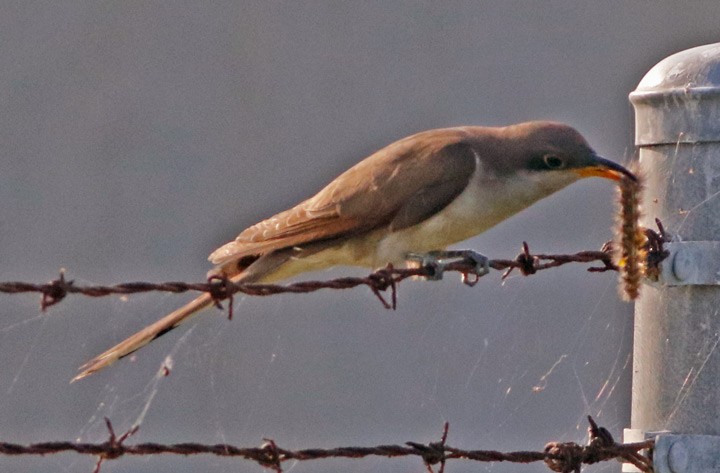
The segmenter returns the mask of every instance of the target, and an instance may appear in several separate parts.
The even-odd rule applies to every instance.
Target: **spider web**
[[[450,279],[439,282],[412,281],[400,287],[400,308],[395,312],[384,311],[366,291],[238,299],[233,322],[211,310],[134,356],[87,380],[102,386],[94,391],[94,407],[72,435],[82,442],[105,439],[104,417],[111,419],[118,434],[139,425],[140,429],[131,441],[225,443],[244,446],[260,445],[263,438],[272,438],[284,448],[355,446],[438,440],[443,421],[450,422],[449,444],[460,447],[507,450],[541,449],[548,440],[584,440],[587,414],[592,414],[615,434],[626,426],[626,401],[630,364],[631,316],[615,307],[608,309],[607,300],[615,300],[615,275],[600,276],[600,290],[593,291],[590,308],[577,315],[573,327],[553,328],[535,306],[528,312],[528,301],[536,300],[558,281],[513,277],[501,286],[486,279],[484,288],[469,289]],[[225,471],[231,463],[249,471],[257,467],[248,462],[211,458],[180,459],[161,457],[141,460],[125,458],[107,467],[140,471],[191,471],[200,465],[208,471]],[[341,462],[344,471],[390,470],[419,467],[417,460],[371,459]],[[287,471],[335,471],[340,459],[284,465]],[[452,471],[501,470],[518,466],[457,463]],[[564,300],[575,288],[560,289],[558,298]],[[164,306],[176,302],[171,296],[162,296]],[[544,464],[522,467],[544,471]],[[76,468],[83,461],[75,459],[67,468]],[[596,354],[594,345],[603,345],[602,356]],[[18,329],[13,324],[3,330],[10,334]],[[308,278],[336,276],[326,272]],[[565,302],[552,310],[568,310]],[[591,278],[581,268],[573,272]],[[37,341],[29,352],[37,354]],[[610,310],[621,313],[608,318]]]

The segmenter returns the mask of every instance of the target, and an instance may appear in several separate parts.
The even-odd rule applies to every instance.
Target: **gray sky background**
[[[562,120],[579,128],[602,155],[627,163],[633,153],[632,109],[626,98],[648,69],[664,57],[689,47],[719,41],[720,3],[714,0],[689,2],[567,1],[544,2],[498,1],[456,2],[1,2],[0,7],[0,280],[48,281],[63,267],[78,284],[109,284],[127,281],[204,280],[207,254],[246,227],[313,194],[343,170],[389,142],[424,129],[463,124],[498,125],[534,119]],[[237,300],[233,322],[211,311],[106,371],[76,384],[68,384],[79,364],[184,302],[184,296],[150,294],[123,299],[70,297],[40,316],[37,296],[3,296],[0,318],[0,440],[15,442],[59,440],[105,441],[104,415],[122,432],[142,417],[142,428],[131,441],[225,443],[253,447],[269,436],[287,449],[437,441],[444,421],[450,421],[450,445],[467,449],[540,450],[548,440],[583,441],[588,413],[618,436],[628,424],[632,307],[618,299],[614,274],[590,274],[578,265],[502,282],[495,272],[470,290],[451,277],[441,282],[407,282],[400,286],[398,311],[385,311],[367,289]],[[570,252],[597,248],[611,237],[614,188],[610,181],[588,180],[572,186],[464,245],[497,258],[514,257],[524,239],[538,252]],[[129,457],[103,465],[103,472],[262,471],[250,462],[206,457]],[[425,471],[418,460],[373,458],[365,460],[326,460],[284,467],[295,472]],[[1,471],[92,471],[93,458],[67,456],[0,458]],[[545,471],[544,465],[515,466],[452,462],[449,471]],[[157,382],[153,376],[167,355],[173,357],[172,375]],[[344,268],[310,276],[324,278],[366,272]],[[593,469],[619,471],[618,464],[606,464]]]

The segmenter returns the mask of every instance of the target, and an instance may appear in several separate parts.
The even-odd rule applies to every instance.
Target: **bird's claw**
[[[462,272],[462,279],[463,283],[469,286],[474,286],[481,277],[489,273],[489,259],[481,254],[471,250],[450,250],[446,251],[434,251],[426,253],[408,253],[406,256],[409,261],[422,268],[430,269],[430,274],[422,277],[428,280],[441,280],[445,270],[451,263],[455,263],[459,260],[472,266],[470,270]]]
[[[463,260],[472,264],[473,268],[469,271],[462,273],[462,282],[467,285],[472,287],[478,282],[481,277],[487,275],[490,271],[490,265],[489,267],[490,260],[485,256],[477,252],[470,250],[462,250],[460,253]]]
[[[435,251],[430,253],[408,253],[406,256],[409,266],[426,269],[429,271],[427,275],[418,276],[427,280],[441,280],[443,277],[443,273],[447,263],[443,264],[435,254]]]

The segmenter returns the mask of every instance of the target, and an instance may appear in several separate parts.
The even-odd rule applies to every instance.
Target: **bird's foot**
[[[479,278],[489,273],[489,259],[481,254],[471,250],[445,250],[443,251],[433,251],[425,253],[408,253],[406,256],[408,261],[415,266],[425,268],[429,270],[430,274],[423,277],[428,280],[441,280],[444,272],[450,264],[460,262],[468,264],[472,267],[469,271],[462,273],[462,280],[465,285],[473,286],[478,282]]]

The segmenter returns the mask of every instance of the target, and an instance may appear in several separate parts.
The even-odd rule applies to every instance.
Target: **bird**
[[[401,139],[375,152],[340,175],[309,199],[245,229],[234,239],[211,253],[208,259],[214,266],[207,276],[223,278],[236,283],[272,283],[303,273],[340,265],[379,268],[388,264],[403,265],[419,254],[435,258],[471,255],[474,262],[487,269],[487,259],[480,254],[450,252],[447,247],[479,234],[544,198],[580,179],[594,176],[618,181],[625,178],[635,181],[636,177],[623,166],[598,155],[579,132],[567,124],[550,121],[531,121],[501,127],[461,126],[423,131]],[[211,296],[205,293],[82,365],[73,381],[84,378],[136,351],[179,325],[193,315],[214,303]]]

